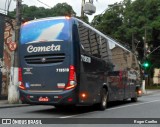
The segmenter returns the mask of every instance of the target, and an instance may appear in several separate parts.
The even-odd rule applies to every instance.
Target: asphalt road
[[[71,118],[147,118],[145,119],[152,118],[160,118],[160,92],[155,94],[144,96],[139,98],[138,102],[132,102],[128,100],[124,102],[115,102],[109,103],[108,108],[104,111],[98,111],[96,107],[79,107],[71,109],[57,109],[53,107],[55,106],[45,106],[41,105],[37,106],[30,106],[6,108],[0,108],[0,118],[49,118],[62,118],[66,119]],[[110,123],[109,127],[136,127],[140,127],[138,126],[145,127],[159,127],[160,125],[157,124],[153,125],[152,124],[146,125],[119,125],[111,125]],[[68,125],[70,124],[66,124],[65,127],[69,127],[73,126],[80,127],[82,126],[79,124],[75,125],[75,124]],[[99,125],[98,126],[107,126],[103,124]],[[97,124],[95,124],[91,126],[97,126]],[[55,126],[62,126],[59,124]],[[49,126],[51,125],[46,125]]]

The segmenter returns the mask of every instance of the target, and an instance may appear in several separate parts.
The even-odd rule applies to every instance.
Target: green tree
[[[92,22],[92,25],[104,33],[122,42],[126,43],[131,46],[132,39],[132,35],[134,35],[134,39],[139,40],[140,42],[137,49],[138,49],[139,55],[142,60],[144,50],[143,49],[143,42],[144,42],[143,38],[146,30],[147,36],[146,40],[149,45],[154,45],[155,47],[159,45],[160,45],[160,0],[136,0],[132,2],[131,0],[123,0],[122,2],[113,4],[109,6],[109,9],[105,11],[105,13],[101,15],[95,16]]]
[[[84,17],[82,17],[76,16],[76,18],[80,19],[89,24],[89,19],[85,14]]]
[[[124,35],[126,34],[122,34],[126,31],[125,30],[123,27],[123,22],[124,16],[123,16],[124,11],[124,7],[122,3],[120,2],[121,3],[116,3],[112,5],[109,5],[109,6],[104,13],[105,14],[96,15],[91,23],[94,27],[98,29],[105,34],[108,35],[121,42],[126,42],[126,40],[124,40]]]
[[[69,16],[76,15],[76,14],[72,8],[71,6],[66,3],[59,3],[56,5],[52,8],[51,7],[51,12],[52,16]]]
[[[24,4],[23,6],[22,4],[22,19],[32,20],[33,19],[38,18],[42,18],[54,16],[69,16],[76,15],[76,14],[72,8],[71,6],[66,3],[59,3],[52,8],[51,9],[47,9],[43,7],[29,6]],[[11,12],[9,12],[9,14],[10,16],[15,17],[16,13],[16,10],[15,10]]]
[[[151,51],[155,49],[156,47],[160,46],[160,0],[133,0],[135,1],[127,0],[123,0],[122,2],[113,4],[114,5],[109,6],[109,8],[104,14],[95,16],[92,22],[92,25],[96,28],[121,42],[127,43],[131,48],[132,40],[136,40],[140,41],[140,42],[137,47],[137,51],[138,51],[141,62],[144,62],[144,57],[145,59],[146,57],[143,56],[144,52],[144,42],[143,37],[145,37],[145,30],[146,32],[146,43],[151,47]],[[160,67],[160,60],[156,58],[160,56],[160,48],[157,49],[157,50],[147,57],[150,62],[155,64],[150,64],[149,72],[148,73],[153,76],[153,69],[156,67]]]

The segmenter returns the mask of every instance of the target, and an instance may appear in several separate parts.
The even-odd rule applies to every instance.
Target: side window
[[[95,31],[90,30],[90,37],[91,51],[92,55],[96,56],[97,57],[101,58],[107,62],[108,60],[109,62],[109,60],[110,52],[109,54],[110,51],[107,39],[106,39],[103,37],[94,32]]]
[[[111,56],[111,52],[109,48],[108,40],[101,36],[99,36],[99,46],[101,58],[103,58],[106,62],[111,61],[109,60]]]
[[[84,50],[91,55],[96,56],[94,57],[102,58],[106,61],[108,61],[109,60],[109,56],[111,56],[109,52],[110,52],[109,44],[108,43],[107,39],[106,39],[98,34],[92,30],[93,29],[88,28],[81,23],[80,22],[78,27],[79,31],[79,36],[81,45]]]
[[[90,42],[89,35],[89,29],[84,26],[82,25],[84,24],[79,23],[78,27],[79,33],[80,42],[82,47],[87,53],[91,54]]]
[[[117,46],[113,43],[114,42],[109,41],[108,40],[109,46],[109,47],[111,50]]]
[[[113,64],[114,62],[115,68],[113,69],[118,70],[123,70],[128,68],[129,67],[130,69],[130,63],[131,61],[129,57],[127,56],[129,56],[129,52],[123,49],[117,45],[115,43],[115,47],[111,50],[112,54],[112,59],[111,57]]]
[[[90,30],[90,35],[89,39],[90,37],[91,51],[92,55],[97,57],[101,58],[99,44],[100,46],[99,41],[99,37],[94,31]]]

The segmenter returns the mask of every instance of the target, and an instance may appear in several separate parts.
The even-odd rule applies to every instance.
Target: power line
[[[5,3],[5,9],[6,11],[5,14],[7,11],[6,7],[7,9],[7,4],[8,0],[6,0]]]
[[[32,0],[31,2],[33,2],[36,6],[38,1],[36,0],[37,1]]]
[[[8,1],[8,3],[7,13],[8,15],[9,10],[12,0]]]
[[[37,0],[37,1],[46,6],[50,8],[52,8],[52,7],[44,3],[39,0]]]
[[[9,10],[12,0],[6,0],[5,3],[5,9],[4,9],[6,16],[8,14]],[[1,10],[2,10],[2,9],[1,8]]]

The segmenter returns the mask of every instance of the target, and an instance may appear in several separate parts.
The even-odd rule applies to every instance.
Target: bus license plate
[[[44,97],[40,97],[39,100],[39,102],[48,102],[49,100],[49,98],[47,97],[42,98]]]

